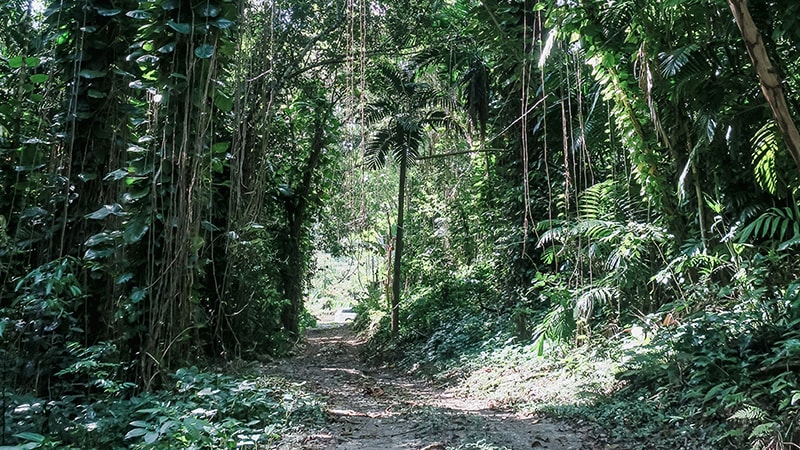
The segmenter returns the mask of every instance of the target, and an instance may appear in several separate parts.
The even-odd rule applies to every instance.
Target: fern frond
[[[767,413],[763,409],[753,405],[748,405],[743,408],[735,412],[728,420],[738,420],[753,421],[757,420],[759,421],[763,420],[767,417]]]
[[[777,162],[780,145],[779,130],[775,120],[770,120],[754,134],[752,141],[753,149],[753,159],[754,173],[756,181],[761,187],[770,193],[777,196],[783,196],[784,193],[782,187],[784,183],[780,178],[777,168],[778,166]]]

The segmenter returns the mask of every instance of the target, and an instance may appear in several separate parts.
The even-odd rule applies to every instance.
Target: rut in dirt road
[[[299,356],[281,362],[270,369],[290,380],[305,383],[306,388],[324,398],[327,405],[327,425],[312,434],[294,436],[276,448],[289,449],[391,450],[396,449],[432,450],[437,449],[509,449],[513,450],[534,449],[563,450],[591,449],[578,434],[563,424],[540,418],[526,417],[512,413],[493,411],[485,404],[466,398],[459,398],[448,392],[423,381],[403,376],[386,369],[368,369],[359,359],[360,342],[348,325],[310,330]]]

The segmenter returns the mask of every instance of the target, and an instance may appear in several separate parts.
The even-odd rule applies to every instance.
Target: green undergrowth
[[[170,385],[161,390],[128,397],[109,395],[97,395],[90,398],[76,395],[50,400],[23,395],[5,394],[6,414],[2,448],[27,449],[47,448],[90,449],[178,449],[268,448],[286,434],[308,423],[320,423],[324,420],[318,400],[302,390],[301,386],[284,380],[255,373],[234,376],[192,368],[180,369],[172,375]]]
[[[402,315],[406,320],[395,340],[389,336],[386,318],[379,320],[367,347],[368,357],[450,384],[455,393],[486,400],[492,407],[544,414],[595,428],[595,438],[608,442],[610,448],[641,449],[745,449],[784,450],[800,440],[800,289],[794,285],[766,296],[753,296],[750,301],[715,311],[702,311],[665,322],[663,313],[645,317],[611,337],[601,337],[598,333],[578,346],[573,343],[549,343],[540,356],[539,342],[515,338],[511,317],[486,312],[478,302],[441,299],[442,292],[453,294],[454,286],[425,289],[410,296],[410,307],[428,314]],[[475,289],[456,284],[460,294],[475,294]]]

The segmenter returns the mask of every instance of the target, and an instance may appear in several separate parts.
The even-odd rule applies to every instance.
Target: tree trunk
[[[404,200],[405,194],[408,154],[407,150],[404,150],[400,162],[400,174],[398,200],[398,208],[397,227],[395,247],[395,253],[394,270],[391,309],[391,334],[396,337],[399,327],[400,278],[402,253],[403,247],[403,232]]]
[[[316,200],[311,197],[313,182],[313,176],[318,167],[325,145],[325,125],[329,111],[317,111],[314,123],[314,132],[310,152],[301,183],[297,188],[293,197],[288,199],[286,205],[289,236],[285,241],[284,258],[287,262],[281,271],[285,298],[289,301],[281,313],[281,319],[284,329],[293,337],[297,337],[299,333],[299,320],[303,307],[303,284],[305,280],[307,266],[302,246],[309,206]]]
[[[782,87],[782,81],[776,69],[772,64],[766,51],[762,37],[753,20],[747,6],[746,0],[728,0],[729,5],[742,36],[753,64],[757,72],[764,95],[771,108],[787,147],[796,165],[800,170],[800,135],[791,117]]]

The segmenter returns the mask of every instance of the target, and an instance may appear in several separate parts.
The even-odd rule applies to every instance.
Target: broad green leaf
[[[92,236],[88,238],[84,244],[85,246],[90,247],[96,246],[102,244],[114,241],[114,234],[107,232],[102,232]]]
[[[214,98],[214,102],[215,106],[224,112],[231,112],[233,108],[233,99],[223,93],[218,92]]]
[[[45,436],[36,433],[30,432],[23,432],[21,433],[14,434],[14,437],[28,441],[40,443],[44,442]]]
[[[134,287],[131,292],[130,299],[133,304],[138,303],[143,300],[146,296],[147,292],[147,288],[138,287]]]
[[[215,5],[208,3],[207,2],[200,12],[201,16],[206,17],[216,17],[218,16],[220,12],[220,8]]]
[[[36,57],[27,57],[26,56],[25,61],[26,66],[30,68],[34,68],[40,66],[41,62],[40,58]]]
[[[128,223],[125,228],[123,232],[123,237],[124,241],[128,244],[132,244],[140,241],[149,229],[149,226],[140,220],[135,220]]]
[[[161,5],[162,9],[167,10],[173,10],[178,8],[179,4],[178,5],[178,0],[166,0],[161,3]]]
[[[123,203],[131,203],[135,201],[145,197],[149,194],[150,190],[150,186],[145,186],[145,187],[132,191],[124,193],[122,196]]]
[[[212,57],[214,53],[214,46],[210,44],[203,44],[196,48],[194,52],[197,57],[201,59],[207,59]]]
[[[140,20],[149,19],[153,16],[149,12],[141,10],[134,10],[126,13],[126,16],[136,19],[142,19]]]
[[[101,259],[106,258],[112,255],[115,251],[115,247],[110,247],[108,248],[103,248],[95,249],[91,248],[86,251],[84,255],[84,259],[89,261]]]
[[[45,82],[48,81],[49,77],[47,74],[34,74],[29,77],[30,81],[35,84],[40,84]]]
[[[103,77],[106,75],[106,72],[97,70],[84,69],[79,72],[79,76],[83,78],[92,79]]]
[[[144,440],[147,445],[152,444],[157,440],[159,436],[158,432],[153,431],[155,432],[150,432],[145,435]]]
[[[169,20],[167,23],[168,26],[174,30],[179,33],[185,34],[189,34],[191,31],[191,26],[190,24],[180,23],[174,22],[176,21]]]
[[[228,19],[224,18],[220,18],[216,20],[211,22],[211,25],[220,29],[227,29],[231,27],[235,24],[234,22]]]
[[[219,142],[212,145],[212,153],[219,154],[217,153],[222,153],[226,152],[229,148],[230,146],[230,142]]]
[[[129,439],[142,436],[146,434],[147,430],[143,428],[135,428],[131,430],[125,435],[125,439]]]
[[[23,57],[21,56],[17,56],[8,59],[8,63],[9,67],[14,68],[18,68],[22,67],[23,61]]]
[[[169,43],[164,45],[158,49],[157,48],[157,52],[162,53],[169,53],[173,51],[174,51],[176,44],[175,42],[171,42]]]
[[[128,171],[124,169],[117,169],[117,170],[110,172],[102,179],[106,181],[111,180],[117,181],[125,177],[128,173]]]
[[[134,275],[130,272],[126,272],[118,276],[115,280],[115,284],[123,284],[132,279]]]
[[[104,219],[110,215],[119,216],[123,215],[123,209],[121,205],[117,203],[113,203],[115,204],[105,205],[96,211],[85,216],[86,219],[100,220]]]
[[[122,10],[117,8],[107,8],[97,7],[96,9],[98,13],[102,16],[109,17],[114,16],[119,14],[123,11]]]

